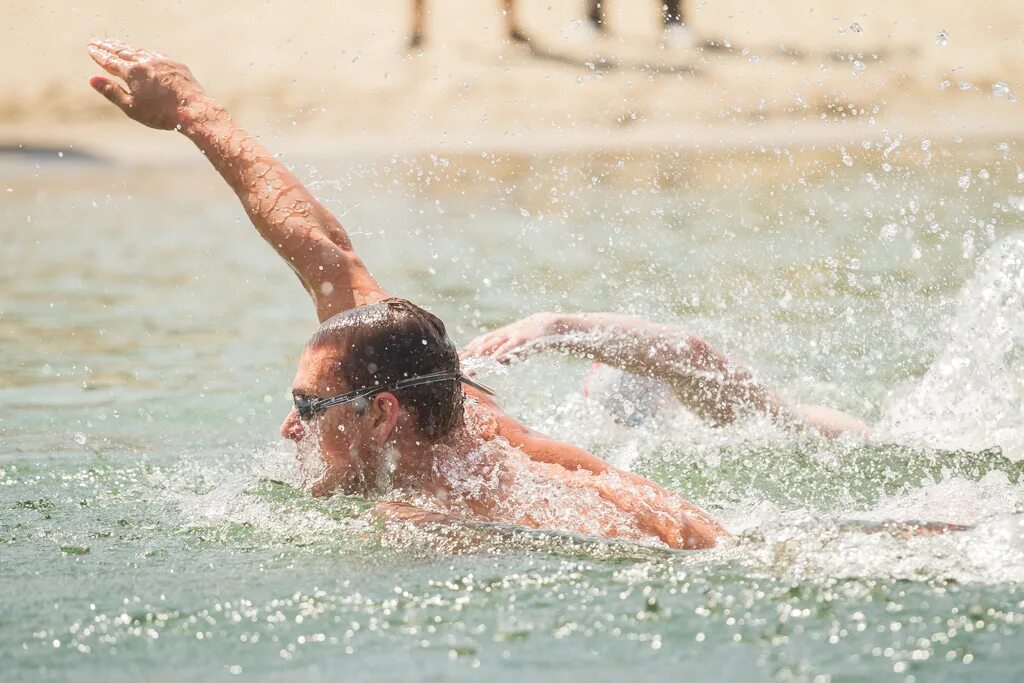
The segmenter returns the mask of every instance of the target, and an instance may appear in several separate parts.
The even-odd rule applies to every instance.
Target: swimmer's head
[[[393,386],[400,381],[441,373],[457,377],[460,371],[457,349],[447,335],[443,323],[435,316],[403,299],[389,299],[382,302],[350,309],[325,321],[306,344],[293,385],[293,392],[302,399],[323,399],[354,391]],[[382,392],[328,408],[310,420],[302,420],[294,408],[282,426],[282,435],[296,441],[308,441],[310,429],[317,433],[321,452],[328,466],[347,467],[360,477],[365,473],[358,471],[400,432],[417,444],[425,444],[441,438],[462,424],[464,395],[461,383],[457,378]]]
[[[601,363],[594,363],[584,382],[584,394],[595,401],[611,414],[617,423],[631,427],[636,427],[647,423],[654,418],[667,406],[675,401],[670,389],[661,381],[637,376],[608,366]]]

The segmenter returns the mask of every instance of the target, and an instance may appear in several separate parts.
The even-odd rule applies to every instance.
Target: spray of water
[[[1015,459],[1024,458],[1024,235],[1016,233],[995,244],[981,259],[977,272],[961,293],[956,314],[950,326],[948,344],[922,378],[894,398],[878,431],[893,440],[940,448],[976,450],[996,446]]]

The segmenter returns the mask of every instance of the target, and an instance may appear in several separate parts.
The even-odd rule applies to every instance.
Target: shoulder
[[[466,398],[464,410],[465,416],[465,424],[476,437],[486,440],[491,440],[500,436],[512,441],[508,436],[526,429],[522,425],[508,415],[490,398],[475,390],[469,389],[466,393]]]

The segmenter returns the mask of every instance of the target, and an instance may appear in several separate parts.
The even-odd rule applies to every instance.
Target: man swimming
[[[485,392],[462,374],[458,354],[439,319],[406,300],[394,298],[375,280],[356,253],[346,231],[284,165],[234,122],[226,110],[204,92],[187,67],[159,54],[134,48],[113,40],[92,40],[89,55],[112,76],[92,76],[89,84],[132,119],[151,128],[178,131],[195,143],[237,195],[255,228],[297,274],[313,301],[321,325],[303,349],[293,386],[294,406],[280,428],[283,436],[296,442],[300,451],[316,450],[325,470],[313,487],[314,495],[347,494],[404,496],[428,511],[468,519],[509,523],[695,549],[710,547],[728,533],[704,511],[643,477],[616,469],[582,449],[536,433],[505,414]],[[417,518],[416,509],[391,505],[385,510]]]
[[[868,436],[868,428],[862,421],[834,409],[817,405],[798,405],[757,382],[746,367],[727,358],[703,340],[677,325],[653,323],[636,317],[609,313],[561,314],[544,312],[535,314],[479,336],[465,347],[464,357],[487,356],[505,364],[549,349],[597,361],[587,385],[621,422],[632,425],[660,410],[682,406],[713,425],[728,425],[748,415],[765,415],[778,425],[793,431],[813,430],[826,437],[833,438],[844,434]],[[617,376],[601,371],[608,366],[624,371]]]

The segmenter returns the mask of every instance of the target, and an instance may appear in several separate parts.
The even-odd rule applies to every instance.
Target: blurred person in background
[[[693,45],[693,38],[684,20],[682,0],[665,0],[661,6],[662,36],[662,46],[668,48],[685,48]],[[570,34],[578,38],[594,37],[607,33],[607,24],[605,12],[607,2],[600,0],[587,0],[586,21],[574,23],[574,29],[584,29],[587,33],[584,37],[579,30],[571,30]],[[502,0],[502,7],[505,35],[511,42],[527,44],[531,41],[518,25],[516,10],[516,0]],[[409,47],[413,49],[420,47],[424,44],[427,8],[426,4],[427,0],[412,0],[412,27],[409,40]]]
[[[662,34],[662,46],[671,49],[690,47],[694,44],[693,37],[684,19],[683,6],[683,0],[664,0],[661,6]],[[586,18],[592,30],[597,34],[605,34],[607,30],[607,24],[605,12],[608,0],[588,0]]]
[[[413,49],[421,47],[425,41],[426,10],[426,0],[412,0],[412,28],[409,41],[409,47]],[[528,43],[529,39],[519,28],[516,20],[515,5],[515,0],[502,0],[502,12],[504,23],[505,35],[509,41],[517,43]]]

